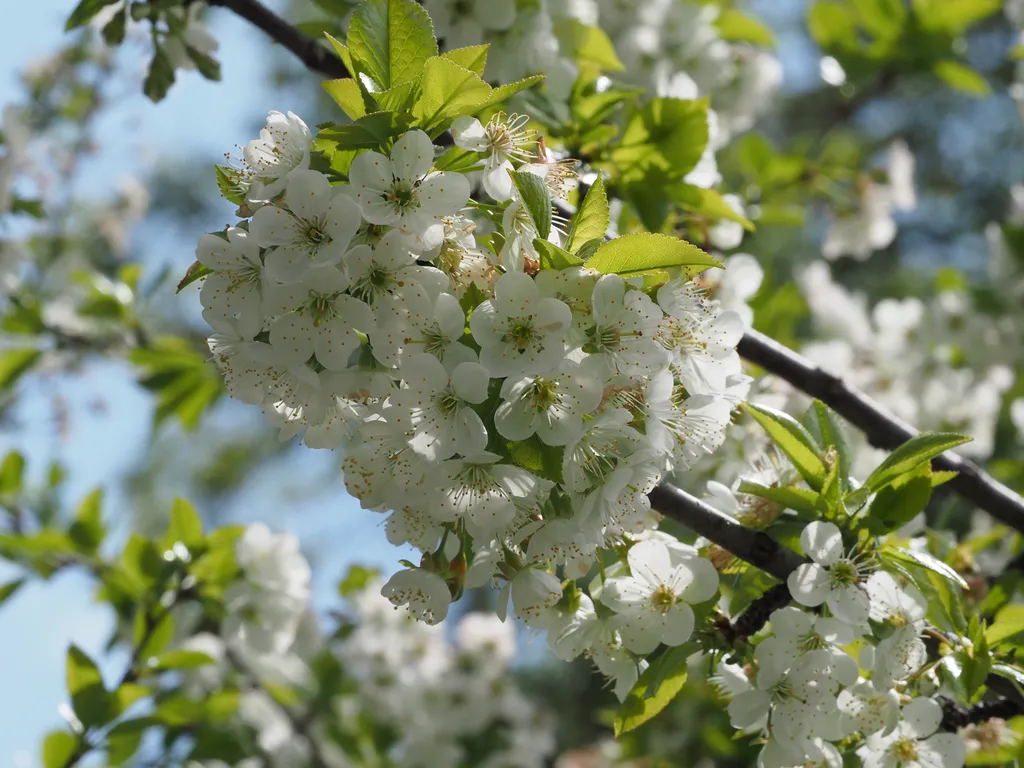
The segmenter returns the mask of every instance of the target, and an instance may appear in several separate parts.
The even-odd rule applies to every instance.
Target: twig
[[[332,78],[345,78],[351,76],[343,62],[334,53],[314,39],[304,34],[256,0],[208,0],[208,5],[222,7],[230,10],[251,23],[294,54],[309,68]]]
[[[822,401],[864,433],[871,445],[891,451],[919,433],[914,429],[890,414],[865,394],[847,384],[841,379],[825,372],[803,357],[761,333],[749,330],[742,338],[737,348],[742,357],[784,380],[801,391]],[[989,475],[976,464],[949,450],[932,461],[935,470],[958,472],[957,476],[948,483],[949,487],[1000,521],[1020,532],[1024,532],[1024,499]]]
[[[996,718],[1009,719],[1021,714],[1021,707],[1018,702],[1008,698],[1004,698],[991,701],[978,703],[968,708],[964,708],[949,700],[945,699],[941,700],[943,711],[943,718],[939,730],[948,731],[955,731],[965,726],[979,723]]]
[[[748,528],[732,518],[693,496],[673,486],[662,483],[649,494],[653,509],[678,522],[748,563],[784,582],[790,573],[805,561],[801,556],[778,543],[764,532]]]

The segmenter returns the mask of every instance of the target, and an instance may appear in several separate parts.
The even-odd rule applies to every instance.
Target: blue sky
[[[256,31],[225,12],[211,16],[221,47],[223,82],[211,83],[192,72],[181,75],[165,101],[155,107],[139,93],[123,99],[99,122],[100,153],[88,162],[76,187],[81,196],[92,198],[110,194],[122,174],[142,175],[157,165],[205,157],[212,164],[247,138],[250,124],[271,109],[300,110],[302,106],[265,87],[257,87],[262,71],[260,52],[268,50]],[[123,518],[128,502],[116,484],[144,452],[151,435],[152,406],[148,395],[135,384],[131,370],[115,361],[92,364],[74,376],[33,377],[21,386],[18,429],[0,434],[0,453],[16,447],[27,455],[31,475],[40,478],[50,460],[58,457],[69,469],[67,500],[72,504],[98,485],[107,486],[106,513],[113,519]],[[69,641],[98,656],[113,626],[109,614],[92,602],[92,585],[79,575],[67,574],[47,583],[31,582],[0,609],[0,687],[5,697],[4,716],[0,720],[0,765],[30,768],[38,766],[38,745],[46,731],[61,724],[56,707],[64,698],[64,652]],[[308,466],[329,467],[335,457],[303,452],[286,462],[280,471],[248,481],[227,510],[228,517],[239,520],[269,518],[332,553],[329,563],[320,572],[316,590],[319,605],[329,605],[337,577],[352,560],[384,566],[402,556],[384,542],[379,516],[360,510],[355,502],[337,489],[304,497],[284,508],[267,508],[294,465],[295,481]],[[53,52],[61,43],[64,20],[76,0],[14,4],[0,33],[0,105],[19,100],[17,72],[27,64]],[[182,272],[192,260],[196,232],[147,233],[145,223],[135,231],[135,245],[150,270],[165,262]],[[51,406],[57,397],[65,399],[71,413],[70,430],[58,435]],[[127,73],[141,75],[145,63],[136,51],[121,57]],[[12,567],[0,562],[0,584],[17,575]],[[221,221],[210,222],[211,230],[229,220],[232,208],[225,203]],[[118,675],[118,658],[104,665],[110,677]],[[178,299],[197,306],[195,291]]]

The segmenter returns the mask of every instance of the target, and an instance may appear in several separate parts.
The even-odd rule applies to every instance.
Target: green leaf
[[[910,473],[922,464],[950,449],[970,441],[971,438],[951,433],[925,432],[912,438],[892,452],[868,477],[863,487],[872,492],[877,491],[897,480],[900,476]]]
[[[11,202],[10,208],[10,212],[16,214],[23,213],[37,219],[41,219],[45,218],[45,210],[42,201],[37,199],[29,199],[15,196]]]
[[[526,77],[511,83],[500,85],[492,89],[490,94],[487,99],[475,107],[474,111],[477,113],[504,103],[512,96],[525,90],[532,87],[544,79],[544,75],[538,74]]]
[[[107,758],[110,764],[114,766],[121,766],[136,753],[140,745],[144,732],[158,723],[154,718],[147,716],[122,721],[115,725],[108,733],[106,738]]]
[[[190,58],[195,64],[197,69],[204,78],[213,81],[221,81],[221,70],[220,63],[212,57],[198,50],[191,46],[185,45],[186,51]]]
[[[356,72],[356,68],[354,64],[348,47],[328,33],[324,34],[350,74],[355,78]]]
[[[78,739],[70,733],[63,731],[51,731],[44,740],[42,747],[42,768],[65,768],[78,746]]]
[[[1002,0],[913,0],[913,8],[922,27],[931,30],[941,30],[955,34],[963,33],[967,28],[999,11],[1002,6]]]
[[[225,199],[237,205],[243,205],[246,201],[248,189],[248,184],[242,182],[241,176],[230,167],[217,165],[215,168],[216,180],[218,188]],[[187,277],[199,262],[197,261],[185,276]],[[199,276],[208,274],[209,270],[203,267],[206,271]],[[184,286],[179,283],[179,290]]]
[[[410,116],[389,112],[377,112],[365,115],[346,125],[337,125],[321,130],[317,136],[336,141],[341,149],[361,149],[366,148],[378,151],[384,151],[392,141],[407,131],[411,121]]]
[[[158,102],[162,100],[175,81],[174,66],[162,46],[156,45],[153,58],[150,63],[143,86],[143,93],[154,102]]]
[[[573,220],[567,235],[566,249],[575,254],[584,243],[594,239],[603,239],[610,223],[610,213],[606,190],[602,176],[598,174],[597,178],[588,191]]]
[[[642,177],[646,169],[655,168],[665,171],[672,179],[680,179],[693,169],[702,156],[709,138],[707,99],[689,100],[670,98],[656,98],[647,104],[629,120],[618,145],[612,152],[612,160],[619,164],[628,175]]]
[[[425,10],[413,0],[366,0],[357,6],[349,23],[347,44],[356,71],[366,73],[382,91],[403,83],[419,78],[428,59],[437,56],[438,49],[431,22]]]
[[[550,233],[552,218],[552,199],[550,191],[544,181],[537,175],[528,171],[509,171],[520,198],[530,215],[536,227],[539,239],[546,240]]]
[[[724,7],[715,22],[720,38],[730,42],[744,42],[767,47],[774,46],[775,42],[774,36],[770,29],[757,19],[736,9]]]
[[[423,67],[422,90],[411,110],[417,121],[417,125],[431,135],[446,127],[456,117],[478,111],[492,94],[492,89],[478,74],[445,58],[435,57],[427,60]]]
[[[75,519],[68,530],[69,537],[82,552],[89,555],[95,554],[103,540],[105,533],[105,529],[102,522],[101,511],[103,492],[102,488],[97,488],[90,493],[78,508]]]
[[[925,508],[931,496],[932,486],[930,476],[916,476],[906,483],[896,486],[887,486],[877,493],[868,509],[866,520],[872,532],[879,535],[891,532],[908,523]]]
[[[65,26],[65,32],[67,32],[85,25],[106,6],[113,4],[119,0],[81,0],[68,17]]]
[[[366,106],[364,101],[362,92],[355,80],[348,78],[323,81],[322,85],[324,89],[341,108],[350,119],[355,120],[367,114]]]
[[[908,560],[940,575],[965,590],[969,588],[968,584],[953,568],[927,553],[903,548],[890,548],[886,551],[895,558]]]
[[[11,388],[18,380],[22,376],[29,371],[42,354],[40,350],[28,348],[7,349],[0,354],[0,390]]]
[[[645,670],[627,696],[616,716],[614,724],[614,734],[618,737],[641,726],[662,711],[679,693],[686,681],[688,670],[687,659],[699,649],[696,644],[691,642],[669,649]]]
[[[187,501],[181,498],[176,498],[171,506],[169,522],[165,538],[172,543],[179,541],[185,544],[190,549],[200,546],[204,540],[202,520],[192,505]]]
[[[415,98],[418,98],[421,81],[417,79],[396,85],[384,91],[372,95],[381,110],[393,112],[408,112]]]
[[[480,157],[480,153],[458,147],[452,147],[439,158],[435,159],[434,168],[439,171],[451,171],[463,173],[467,173],[473,170],[482,170],[484,166]]]
[[[750,494],[772,501],[784,508],[787,508],[806,515],[816,515],[818,507],[819,494],[809,489],[788,486],[770,487],[744,481],[740,481],[739,492]]]
[[[934,74],[951,87],[957,90],[977,96],[988,96],[991,92],[989,85],[983,76],[969,67],[954,60],[943,60],[935,63],[932,68]]]
[[[639,233],[624,235],[603,243],[587,262],[587,267],[603,273],[630,276],[682,267],[689,274],[702,271],[708,267],[722,267],[721,262],[690,243],[668,235],[653,233]]]
[[[116,716],[113,699],[105,689],[101,675],[95,663],[84,651],[73,644],[68,648],[66,668],[66,682],[73,709],[76,715],[86,727],[102,725],[108,722]]]
[[[856,48],[858,42],[858,29],[857,20],[852,9],[840,0],[819,0],[808,11],[807,22],[812,38],[825,51]]]
[[[446,51],[441,54],[442,58],[448,59],[463,68],[470,70],[483,77],[488,54],[489,44],[470,46]]]
[[[141,385],[157,394],[157,406],[155,412],[155,421],[157,426],[172,416],[177,416],[187,429],[193,429],[204,411],[218,399],[223,391],[223,384],[217,368],[208,362],[208,354],[193,348],[186,340],[175,337],[157,337],[149,346],[136,348],[129,354],[129,358],[142,372]]]
[[[338,585],[338,591],[341,597],[348,598],[362,591],[381,574],[378,570],[364,567],[357,564],[349,567],[345,576]]]
[[[9,497],[17,494],[22,490],[25,465],[24,455],[17,451],[11,451],[6,455],[0,468],[0,495]]]
[[[601,71],[622,71],[625,67],[617,56],[613,44],[604,31],[598,27],[586,25],[574,18],[570,18],[558,24],[556,31],[562,44],[562,54],[574,60],[581,66],[591,65]]]
[[[745,409],[766,431],[773,441],[787,457],[811,488],[817,491],[821,490],[828,472],[811,435],[798,421],[788,414],[763,406],[745,403]]]
[[[605,241],[602,237],[585,241],[576,253],[577,258],[585,263],[593,257]]]
[[[208,267],[197,260],[189,267],[184,276],[178,284],[176,290],[176,294],[180,292],[189,285],[209,275],[212,271]]]
[[[986,640],[990,646],[995,647],[1009,642],[1018,643],[1024,635],[1024,604],[1018,603],[1010,603],[999,610],[985,633]]]
[[[204,653],[189,650],[179,649],[151,657],[147,661],[147,666],[152,671],[182,670],[195,669],[215,663],[211,657]]]
[[[683,183],[679,183],[671,186],[668,191],[673,201],[684,210],[713,219],[726,219],[740,224],[749,231],[754,231],[754,224],[747,218],[735,210],[724,198],[720,193],[712,189],[706,189]]]
[[[18,591],[26,581],[23,577],[18,579],[13,580],[1,586],[0,587],[0,606]]]
[[[847,490],[850,474],[850,448],[842,425],[837,415],[827,405],[815,399],[813,406],[822,440],[823,447],[827,448],[832,447],[836,450],[839,467],[839,474],[842,490]]]
[[[540,256],[540,269],[553,269],[558,270],[581,265],[585,262],[579,257],[561,248],[546,240],[535,238],[534,245]]]

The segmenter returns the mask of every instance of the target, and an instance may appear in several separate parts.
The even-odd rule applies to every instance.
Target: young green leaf
[[[743,42],[766,47],[774,46],[775,40],[772,31],[765,25],[755,18],[734,8],[724,8],[714,23],[722,39],[731,42]]]
[[[917,476],[898,486],[887,486],[877,493],[868,509],[865,519],[873,533],[880,535],[893,531],[909,522],[925,508],[931,496],[932,486],[930,476]]]
[[[91,555],[95,553],[102,542],[105,532],[101,516],[101,508],[103,493],[102,488],[97,488],[90,493],[79,507],[75,519],[68,530],[69,537],[82,552]]]
[[[41,758],[42,762],[42,768],[65,768],[78,746],[78,739],[70,733],[63,731],[51,731],[43,741]]]
[[[755,231],[754,224],[745,216],[739,213],[723,198],[722,194],[712,189],[706,189],[681,182],[672,185],[666,190],[676,204],[683,210],[715,220],[726,219],[740,224],[749,231]]]
[[[366,104],[362,93],[357,82],[350,78],[338,79],[323,81],[322,85],[324,89],[339,106],[350,119],[355,120],[367,114]]]
[[[908,560],[940,575],[957,585],[962,589],[968,589],[969,585],[953,568],[927,553],[903,548],[888,548],[886,551],[889,556],[898,559]]]
[[[629,176],[642,178],[651,167],[664,171],[671,177],[680,178],[693,169],[703,154],[709,138],[707,99],[687,100],[668,98],[656,98],[647,104],[630,119],[617,146],[612,153],[612,159],[621,166]]]
[[[924,432],[912,438],[892,452],[868,477],[863,486],[873,493],[894,482],[901,476],[911,472],[923,463],[930,460],[944,452],[970,441],[971,438],[956,434],[950,433]]]
[[[13,386],[34,364],[42,354],[40,350],[28,348],[17,348],[3,351],[0,355],[0,390],[7,389]]]
[[[218,188],[225,199],[237,205],[243,205],[246,201],[248,185],[242,182],[240,174],[227,166],[221,166],[215,166],[216,179]]]
[[[365,115],[348,124],[331,126],[320,131],[317,137],[337,141],[339,149],[372,149],[378,151],[385,151],[389,144],[408,130],[411,120],[410,116],[389,112],[377,112]]]
[[[156,45],[153,58],[150,63],[143,86],[143,93],[154,102],[159,102],[165,97],[169,89],[175,82],[174,66],[162,46]]]
[[[603,243],[587,262],[587,266],[602,273],[629,276],[680,268],[690,274],[698,272],[710,267],[722,267],[721,262],[690,243],[668,235],[653,233],[637,233],[624,235]]]
[[[350,21],[347,40],[349,53],[356,71],[366,73],[375,83],[379,91],[419,78],[428,59],[437,56],[438,49],[430,18],[420,4],[412,0],[366,0],[357,6]]]
[[[607,196],[602,175],[598,174],[597,178],[589,190],[573,219],[567,235],[566,249],[574,253],[578,251],[583,244],[591,240],[604,238],[610,223],[610,214]]]
[[[73,644],[68,647],[66,670],[66,684],[74,712],[84,725],[89,726],[104,724],[117,714],[113,712],[112,700],[105,688],[99,671],[95,663],[84,651]]]
[[[485,44],[465,47],[443,52],[441,56],[483,77],[487,60],[489,45]]]
[[[546,240],[550,233],[552,218],[552,199],[550,191],[544,181],[537,175],[528,171],[509,171],[521,201],[525,206],[536,227],[539,238]]]
[[[181,498],[176,498],[171,506],[169,522],[165,538],[171,544],[180,541],[191,549],[202,544],[204,540],[202,520],[192,505],[187,501]]]
[[[1007,643],[1011,641],[1017,642],[1024,638],[1024,604],[1016,603],[1011,603],[999,610],[985,633],[988,644],[993,647]]]
[[[806,515],[816,515],[818,507],[819,494],[814,491],[807,489],[787,486],[779,487],[769,487],[745,481],[741,481],[738,492],[754,495],[772,501],[784,509],[790,509]]]
[[[427,60],[423,66],[421,82],[423,87],[411,109],[417,125],[429,134],[435,135],[448,126],[455,117],[480,110],[491,95],[493,89],[476,73],[442,57],[434,57]]]
[[[622,71],[625,67],[619,59],[611,41],[601,28],[584,24],[573,17],[559,24],[557,30],[563,46],[563,54],[575,60],[578,65],[595,67],[600,71]]]
[[[72,11],[66,21],[65,28],[65,32],[84,26],[106,6],[118,2],[118,0],[81,0],[78,4]]]
[[[11,597],[22,587],[25,582],[25,578],[21,578],[9,582],[1,586],[0,587],[0,606]]]
[[[185,288],[189,285],[205,277],[211,273],[210,269],[197,260],[189,267],[184,276],[177,286],[176,293],[180,293]]]
[[[848,487],[848,483],[850,475],[850,448],[843,427],[835,413],[825,404],[816,400],[813,404],[813,409],[817,418],[817,425],[825,448],[831,447],[835,449],[838,463],[841,488],[845,491]]]
[[[745,410],[765,429],[769,436],[790,461],[811,488],[817,491],[822,489],[827,473],[827,469],[811,436],[805,427],[788,414],[763,406],[745,403]]]
[[[534,245],[540,256],[540,269],[553,269],[558,270],[580,265],[584,263],[580,258],[546,240],[535,238]]]
[[[532,87],[544,79],[543,75],[538,74],[526,77],[516,81],[498,86],[493,89],[488,97],[474,108],[474,112],[481,112],[501,104],[514,95]]]
[[[633,730],[647,722],[664,709],[681,690],[687,679],[688,669],[687,659],[698,649],[695,643],[690,642],[670,649],[655,661],[645,670],[627,696],[620,708],[614,723],[614,732],[616,737]]]

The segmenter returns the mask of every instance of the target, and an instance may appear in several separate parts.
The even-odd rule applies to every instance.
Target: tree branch
[[[825,372],[803,357],[768,337],[756,331],[747,331],[736,348],[742,357],[784,380],[803,392],[825,403],[865,434],[871,445],[891,451],[919,433],[914,429],[888,413],[868,396],[847,384],[841,379]],[[1024,533],[1024,499],[989,475],[976,464],[948,450],[933,460],[932,465],[936,470],[958,472],[957,476],[948,483],[949,487],[1003,523]]]
[[[222,7],[232,11],[251,23],[294,54],[310,69],[321,73],[331,78],[345,78],[350,76],[346,66],[334,53],[314,39],[304,34],[256,0],[207,0],[209,5]]]
[[[748,563],[784,582],[790,573],[805,561],[801,556],[778,543],[764,532],[748,528],[732,518],[693,496],[673,486],[663,483],[648,494],[653,508],[661,514],[678,522]]]

